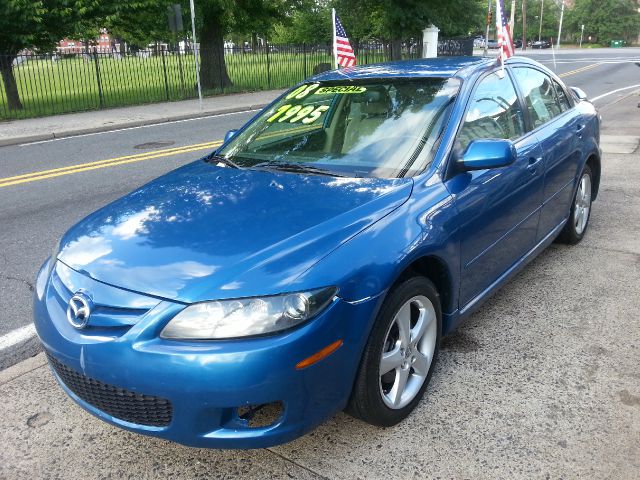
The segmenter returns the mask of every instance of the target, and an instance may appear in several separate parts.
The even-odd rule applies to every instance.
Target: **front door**
[[[447,186],[454,197],[460,220],[459,234],[461,258],[461,285],[459,305],[461,309],[490,286],[503,273],[535,246],[539,215],[542,199],[543,178],[544,174],[541,148],[535,136],[526,132],[523,110],[509,75],[494,72],[482,78],[476,86],[457,140],[457,152],[464,152],[469,143],[478,138],[512,139],[517,149],[517,160],[511,165],[501,168],[458,173],[447,180]]]

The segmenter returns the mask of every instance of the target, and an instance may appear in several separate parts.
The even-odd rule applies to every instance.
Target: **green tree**
[[[580,36],[581,25],[585,24],[585,36],[593,36],[600,44],[608,44],[611,40],[622,39],[631,42],[636,40],[640,31],[640,14],[638,10],[638,4],[636,0],[576,0],[574,7],[565,13],[566,23],[568,31],[572,32],[574,39]]]
[[[539,35],[541,39],[548,39],[555,38],[558,32],[560,15],[560,9],[557,3],[552,0],[544,0],[544,4],[541,0],[527,0],[526,4],[527,32],[527,40],[538,40]],[[521,2],[517,2],[514,18],[514,30],[513,35],[514,39],[522,39],[523,33]],[[542,29],[540,30],[540,21],[542,17]],[[494,24],[491,28],[495,28]]]
[[[74,2],[65,0],[0,0],[0,55],[0,70],[8,103],[9,110],[21,110],[22,106],[13,70],[13,64],[21,50],[34,48],[43,51],[51,50],[56,42],[73,31],[73,26],[76,20],[76,14],[74,8]]]
[[[174,3],[179,3],[172,0],[137,0],[133,1],[112,3],[112,7],[107,15],[96,26],[100,28],[106,28],[111,36],[138,47],[144,47],[153,42],[160,41],[170,42],[179,39],[169,30],[167,8]],[[183,7],[183,24],[186,29],[189,25],[187,21],[189,11]]]
[[[297,2],[290,0],[201,0],[196,3],[197,16],[201,54],[201,81],[204,89],[217,89],[229,87],[232,83],[228,75],[224,58],[224,36],[233,31],[249,31],[253,33],[264,35],[269,27],[284,17],[286,11]]]
[[[481,27],[486,11],[486,3],[482,0],[460,0],[453,2],[443,2],[439,0],[334,0],[333,4],[338,11],[348,32],[357,39],[373,38],[391,43],[391,59],[400,59],[402,41],[410,38],[421,39],[421,31],[430,24],[436,24],[441,30],[443,36],[466,34]]]
[[[303,0],[298,3],[297,8],[286,14],[282,20],[273,27],[273,32],[272,39],[274,43],[293,44],[330,42],[332,34],[331,17],[331,9],[327,1],[317,0]]]

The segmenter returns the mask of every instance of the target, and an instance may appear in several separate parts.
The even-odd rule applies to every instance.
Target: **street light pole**
[[[539,30],[539,36],[538,41],[541,41],[541,35],[543,20],[544,4],[544,0],[542,0],[541,3],[540,21]]]
[[[580,45],[579,45],[581,49],[582,46],[584,30],[585,27],[583,23],[581,26],[581,27]]]
[[[522,0],[522,4],[523,26],[523,45],[522,50],[526,50],[527,44],[527,26],[526,5],[526,0]]]
[[[558,36],[557,42],[557,46],[558,50],[560,48],[563,20],[565,5],[565,0],[563,0],[562,3],[560,20]]]
[[[198,89],[199,107],[201,111],[203,109],[202,100],[202,93],[200,77],[199,54],[197,44],[195,22],[195,13],[194,0],[190,0],[190,7],[192,30],[192,35],[194,46],[194,51],[196,71],[197,85]]]

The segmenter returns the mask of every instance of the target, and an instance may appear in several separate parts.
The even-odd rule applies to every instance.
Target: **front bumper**
[[[67,322],[65,297],[55,283],[56,272],[45,282],[39,278],[34,307],[36,330],[52,363],[54,375],[64,389],[79,405],[103,420],[131,431],[160,437],[190,446],[222,448],[260,448],[289,441],[310,430],[345,406],[349,397],[371,321],[377,308],[378,298],[354,305],[337,298],[322,314],[303,326],[288,332],[267,337],[205,342],[187,342],[169,341],[159,338],[159,332],[169,318],[184,306],[161,300],[132,326],[119,324],[114,327],[89,327],[78,331]],[[281,405],[282,412],[272,423],[254,427],[239,413],[247,406]],[[147,418],[148,411],[140,412],[144,398],[156,398],[170,403],[170,414],[167,421],[136,423],[129,418]],[[343,345],[324,360],[298,371],[294,365],[337,340],[343,340]],[[127,417],[128,408],[143,417]],[[116,408],[105,402],[122,402]],[[95,281],[85,277],[88,284]]]

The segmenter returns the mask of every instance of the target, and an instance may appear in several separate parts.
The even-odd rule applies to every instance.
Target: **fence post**
[[[99,98],[99,107],[100,109],[104,108],[104,100],[101,82],[101,79],[99,63],[99,58],[97,52],[97,50],[94,46],[93,54],[95,66]]]
[[[178,41],[178,47],[177,51],[179,67],[181,86],[181,92],[183,99],[185,96],[185,84],[183,68],[182,63],[182,53],[180,49],[180,44]],[[186,54],[186,50],[185,48],[185,52]]]
[[[303,68],[303,72],[302,72],[304,76],[302,78],[303,80],[308,77],[307,72],[307,45],[306,43],[302,43],[302,55],[304,59],[303,62],[304,67]]]
[[[168,79],[167,72],[165,54],[165,49],[164,45],[162,45],[161,50],[164,79],[165,86],[166,100],[168,101],[170,100],[169,91]]]
[[[266,55],[267,71],[267,89],[271,89],[271,74],[270,70],[269,49],[269,45],[266,39],[265,40]]]

